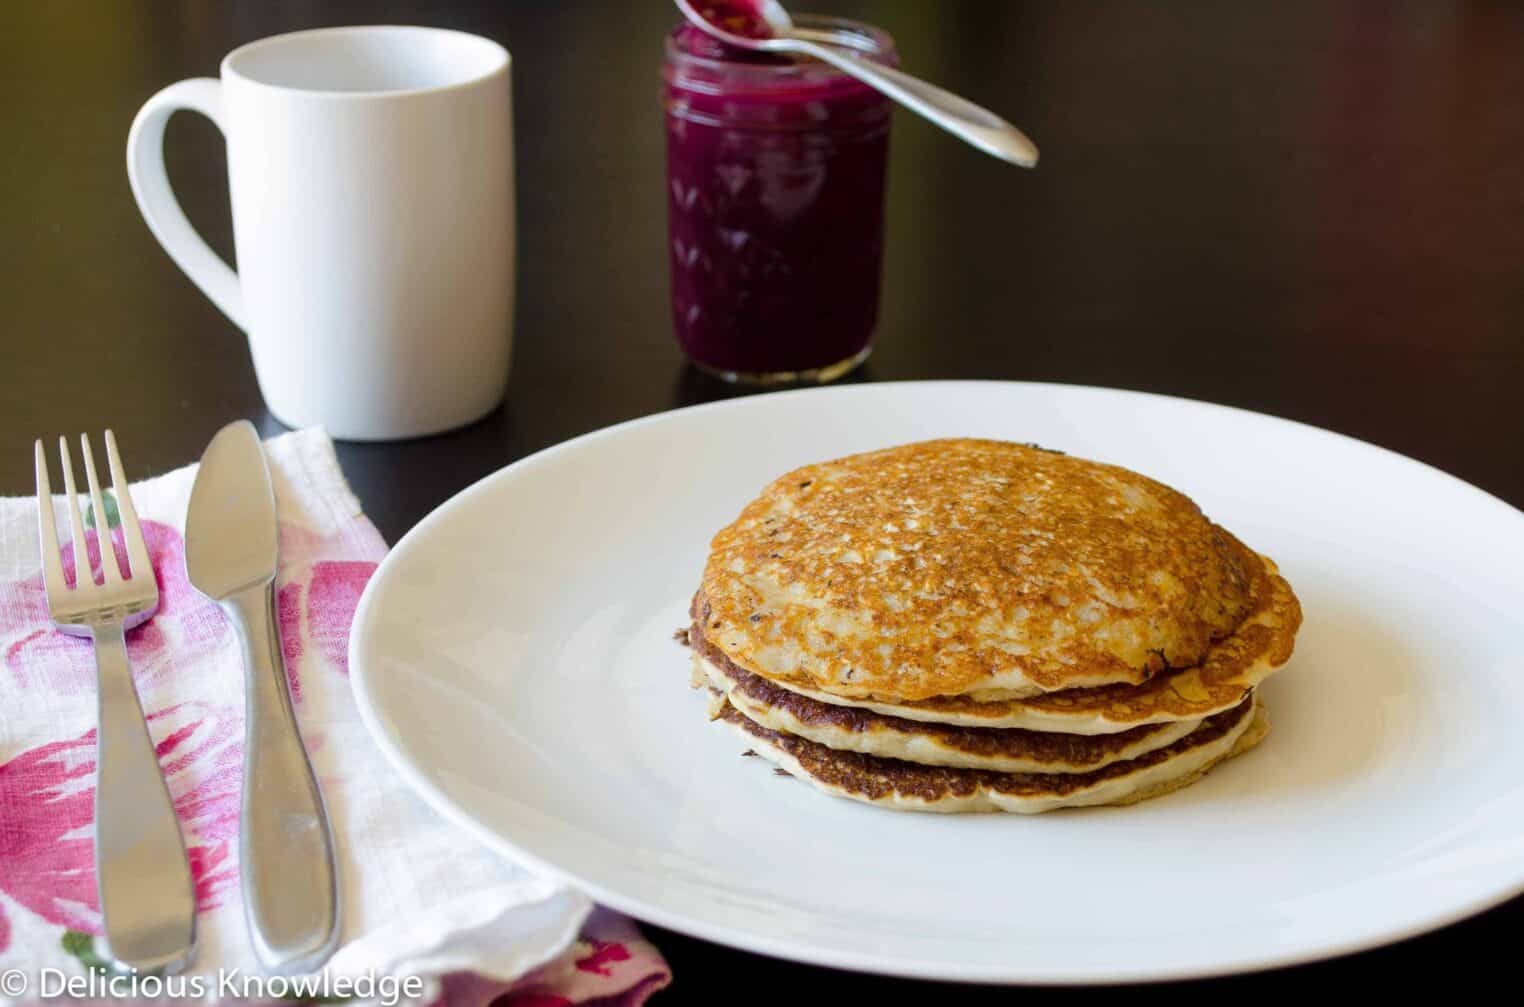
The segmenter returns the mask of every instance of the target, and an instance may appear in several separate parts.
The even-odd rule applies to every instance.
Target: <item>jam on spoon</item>
[[[699,0],[694,6],[704,20],[727,32],[744,38],[765,39],[774,37],[774,30],[763,10],[764,4],[746,0]]]
[[[703,20],[725,32],[740,38],[762,40],[774,37],[774,28],[764,14],[765,3],[758,3],[751,0],[707,0],[696,5],[695,10]],[[793,62],[791,58],[750,51],[727,44],[691,22],[685,22],[679,30],[679,44],[686,52],[707,58],[747,63],[765,63],[776,64]]]

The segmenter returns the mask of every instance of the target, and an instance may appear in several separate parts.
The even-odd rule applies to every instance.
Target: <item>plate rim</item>
[[[1080,383],[1011,381],[982,379],[941,379],[872,382],[794,389],[726,399],[655,412],[591,430],[540,449],[484,475],[439,503],[391,545],[369,580],[356,607],[347,650],[350,683],[364,727],[390,765],[429,806],[508,861],[548,875],[592,897],[597,902],[642,921],[728,947],[803,964],[902,978],[991,985],[1024,984],[1046,986],[1156,983],[1244,974],[1335,959],[1413,939],[1485,912],[1524,894],[1524,875],[1502,890],[1463,902],[1447,911],[1391,929],[1376,929],[1314,948],[1232,956],[1204,965],[1149,968],[1043,969],[956,965],[937,959],[914,959],[827,947],[768,936],[701,920],[584,879],[510,842],[429,781],[389,728],[372,691],[362,643],[385,578],[411,547],[450,512],[516,471],[542,463],[589,440],[691,414],[749,408],[754,402],[807,396],[863,394],[887,390],[985,387],[1010,391],[1089,392],[1191,405],[1280,423],[1345,442],[1418,468],[1523,519],[1524,511],[1495,494],[1431,464],[1367,440],[1272,413],[1177,395]]]

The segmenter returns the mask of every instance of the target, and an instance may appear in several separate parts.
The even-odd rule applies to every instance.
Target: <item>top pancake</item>
[[[1090,735],[1122,732],[1141,726],[1207,718],[1234,706],[1290,660],[1302,618],[1300,602],[1273,562],[1262,556],[1252,591],[1256,607],[1231,635],[1211,645],[1200,664],[1163,673],[1141,684],[1120,684],[1056,691],[1014,700],[981,701],[965,696],[932,697],[924,700],[895,702],[876,699],[848,699],[792,684],[781,684],[782,688],[821,702],[857,708],[905,720],[935,724]],[[694,599],[688,637],[709,676],[735,677],[737,666],[705,638],[705,606],[701,596]]]
[[[736,665],[775,681],[851,699],[914,701],[949,695],[993,702],[1071,688],[1146,681],[1158,672],[1197,664],[1214,641],[1231,634],[1252,608],[1251,586],[1260,558],[1205,518],[1190,498],[1132,471],[1023,445],[992,440],[952,439],[916,443],[799,468],[774,482],[713,540],[700,590],[708,610],[704,634]]]

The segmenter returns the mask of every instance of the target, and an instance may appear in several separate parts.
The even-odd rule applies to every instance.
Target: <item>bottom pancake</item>
[[[1007,812],[1032,814],[1068,807],[1129,804],[1175,791],[1196,781],[1217,763],[1254,747],[1268,732],[1268,720],[1257,697],[1252,695],[1234,709],[1206,718],[1192,734],[1131,760],[1114,763],[1092,772],[1059,774],[1009,773],[937,767],[834,750],[817,743],[764,727],[748,718],[718,694],[714,716],[739,732],[755,753],[828,794],[895,810],[937,812]]]

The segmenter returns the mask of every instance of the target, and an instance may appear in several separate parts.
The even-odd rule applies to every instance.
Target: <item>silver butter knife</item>
[[[263,968],[273,973],[297,974],[314,970],[331,954],[338,938],[338,893],[333,838],[320,790],[296,724],[274,615],[273,594],[278,555],[278,533],[274,493],[259,436],[251,423],[241,420],[219,430],[202,457],[189,503],[184,540],[188,579],[202,594],[219,603],[241,639],[246,673],[246,726],[240,843],[242,893],[254,951]]]

